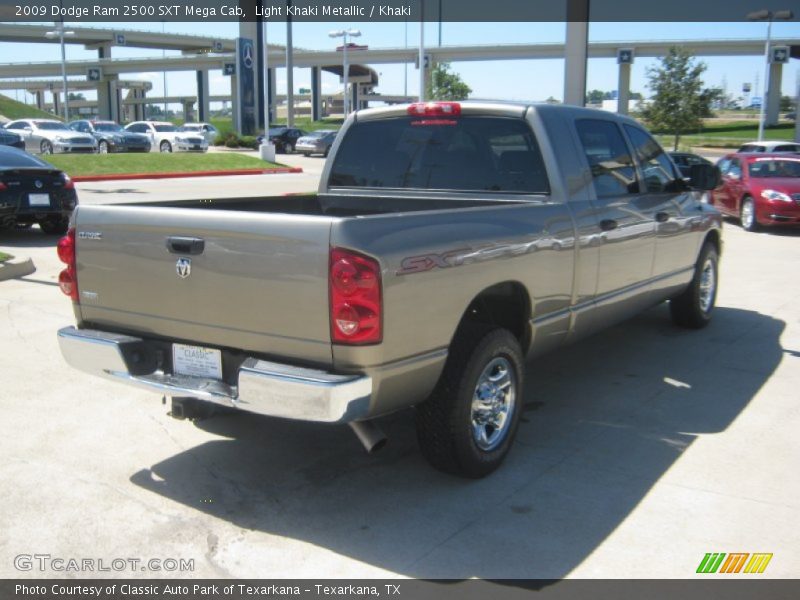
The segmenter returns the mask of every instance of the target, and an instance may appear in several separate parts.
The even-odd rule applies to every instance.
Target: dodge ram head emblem
[[[187,258],[178,258],[176,265],[176,270],[179,277],[184,279],[188,277],[191,273],[191,259]]]

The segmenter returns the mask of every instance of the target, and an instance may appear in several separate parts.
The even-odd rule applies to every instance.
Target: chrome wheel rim
[[[703,313],[708,313],[711,309],[714,299],[716,284],[716,275],[714,262],[709,257],[704,264],[700,274],[699,291],[699,300],[700,308]]]
[[[748,201],[743,204],[741,209],[742,213],[741,220],[744,227],[748,229],[752,226],[754,217],[754,208],[752,202]]]
[[[107,153],[108,151],[108,149],[107,144],[103,143],[102,142],[99,146],[99,153]]]
[[[499,446],[507,436],[511,425],[516,402],[516,391],[517,385],[516,374],[509,360],[503,357],[497,357],[490,361],[483,370],[478,380],[473,394],[471,412],[471,424],[473,439],[479,449],[487,452],[493,450]]]

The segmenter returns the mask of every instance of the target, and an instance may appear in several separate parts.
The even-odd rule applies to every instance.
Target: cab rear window
[[[472,191],[507,193],[548,194],[550,189],[541,153],[534,134],[526,122],[520,119],[493,117],[461,116],[456,118],[405,117],[356,123],[348,129],[335,158],[329,180],[329,187],[349,187]]]

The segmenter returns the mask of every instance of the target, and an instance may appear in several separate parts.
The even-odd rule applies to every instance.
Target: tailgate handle
[[[198,255],[203,253],[205,244],[204,239],[200,238],[188,237],[172,236],[167,239],[167,247],[171,253],[176,254]]]

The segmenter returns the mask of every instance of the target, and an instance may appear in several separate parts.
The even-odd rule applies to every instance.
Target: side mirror
[[[689,184],[692,188],[702,190],[712,190],[719,186],[721,179],[721,173],[717,166],[705,164],[696,164],[691,166]]]

